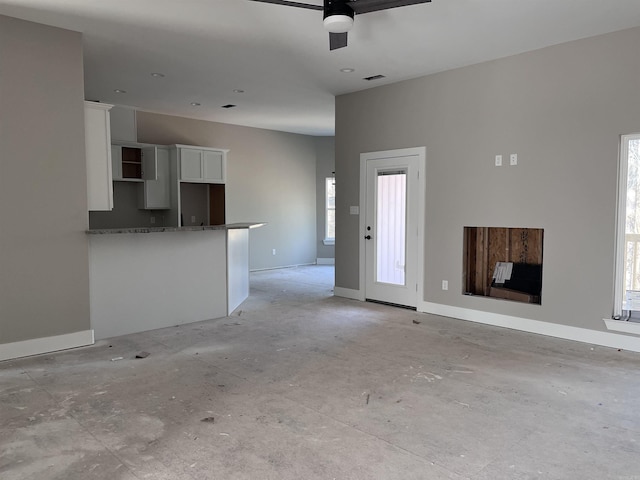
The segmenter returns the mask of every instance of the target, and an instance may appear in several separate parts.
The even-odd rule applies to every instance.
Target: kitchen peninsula
[[[249,296],[249,230],[264,225],[260,223],[226,223],[227,149],[188,145],[158,145],[137,143],[135,111],[92,102],[85,102],[85,124],[88,179],[87,183],[89,210],[89,282],[91,326],[97,339],[228,316]]]
[[[174,227],[94,229],[89,231],[90,293],[91,323],[97,339],[222,317],[231,314],[249,295],[249,230],[264,225],[260,223],[237,223],[225,225]]]

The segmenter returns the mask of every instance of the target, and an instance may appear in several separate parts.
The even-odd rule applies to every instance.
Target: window
[[[619,194],[618,207],[615,300],[613,318],[630,317],[640,317],[640,134],[622,136],[622,144],[620,150],[619,177]]]
[[[335,245],[335,177],[327,177],[325,183],[325,238],[323,242],[326,245]]]

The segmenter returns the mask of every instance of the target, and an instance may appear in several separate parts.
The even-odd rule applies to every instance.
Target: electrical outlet
[[[448,281],[446,280],[442,280],[442,290],[448,290]]]
[[[511,154],[510,157],[510,165],[517,165],[518,163],[518,161],[517,154]]]
[[[195,223],[196,221],[196,216],[191,216],[191,223]]]
[[[272,255],[274,255],[275,257],[276,253],[276,249],[274,249],[276,248],[272,249]]]
[[[155,224],[156,221],[155,216],[151,216],[150,219],[150,224]]]
[[[502,166],[502,155],[496,155],[495,158],[495,166],[497,167]]]

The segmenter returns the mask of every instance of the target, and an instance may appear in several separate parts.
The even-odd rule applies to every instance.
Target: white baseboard
[[[317,258],[316,263],[318,265],[335,265],[335,258]]]
[[[94,330],[83,331],[55,336],[34,339],[4,344],[0,344],[0,361],[41,354],[90,345],[94,344]]]
[[[292,268],[307,266],[315,265],[315,263],[305,263],[301,264],[285,265],[279,266],[260,268],[256,268],[250,269],[250,272],[257,272],[275,270],[281,269]]]
[[[640,338],[576,327],[506,315],[428,302],[421,302],[417,311],[448,317],[485,324],[502,327],[564,339],[636,352],[640,352]]]
[[[619,320],[607,319],[603,319],[608,330],[610,330],[640,335],[640,323]]]
[[[363,301],[365,300],[363,292],[360,290],[351,289],[340,287],[334,287],[334,296],[342,297],[357,300]]]

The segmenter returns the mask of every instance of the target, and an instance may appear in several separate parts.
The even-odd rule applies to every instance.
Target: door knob
[[[370,240],[372,238],[371,235],[367,235],[364,237],[366,240]]]

